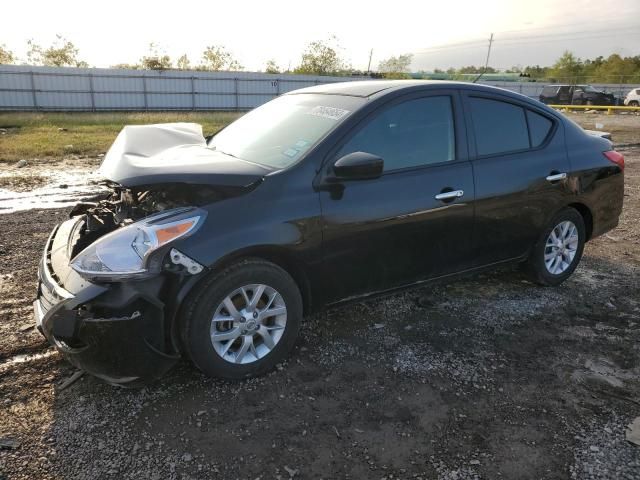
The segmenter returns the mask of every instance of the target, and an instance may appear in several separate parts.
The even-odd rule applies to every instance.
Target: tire
[[[186,306],[181,321],[183,346],[189,358],[205,375],[231,380],[238,380],[261,375],[269,371],[286,357],[295,344],[301,323],[303,311],[302,299],[298,286],[288,273],[275,264],[257,259],[248,259],[233,265],[211,276],[185,302]],[[259,297],[255,308],[250,307],[255,295]],[[260,312],[279,312],[273,315]]]
[[[629,106],[636,107],[638,107],[640,105],[638,101],[634,100],[633,100],[629,102]]]
[[[529,259],[526,265],[528,274],[533,281],[544,286],[556,286],[562,283],[574,272],[582,257],[586,236],[584,220],[580,213],[573,208],[567,207],[556,214],[541,234],[533,248]],[[574,227],[577,238],[576,242],[570,241],[573,237],[569,238],[564,246],[564,252],[555,243],[552,247],[552,232],[557,236],[563,232],[557,228],[567,225],[567,221]],[[567,236],[574,231],[569,227]],[[572,252],[574,256],[568,261]],[[545,255],[549,256],[547,261]]]

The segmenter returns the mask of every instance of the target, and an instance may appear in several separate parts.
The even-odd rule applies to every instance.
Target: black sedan
[[[54,228],[43,253],[35,311],[38,328],[73,364],[110,382],[124,385],[162,375],[184,355],[206,374],[234,380],[266,372],[283,359],[293,346],[305,314],[333,305],[507,263],[522,263],[531,278],[541,285],[556,286],[568,278],[579,264],[585,242],[615,227],[622,209],[625,161],[608,140],[592,136],[550,108],[521,95],[491,87],[454,82],[370,81],[324,85],[291,92],[259,107],[206,140],[195,124],[125,127],[101,167],[111,189],[99,202],[78,204],[67,221]]]

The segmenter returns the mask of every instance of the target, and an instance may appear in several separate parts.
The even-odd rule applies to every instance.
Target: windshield
[[[208,143],[209,147],[235,157],[256,163],[279,169],[288,167],[299,160],[305,152],[346,118],[366,100],[360,98],[336,95],[306,94],[294,94],[281,96],[251,111],[215,135]]]

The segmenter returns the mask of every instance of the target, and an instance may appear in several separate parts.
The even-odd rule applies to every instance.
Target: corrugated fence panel
[[[245,72],[153,71],[17,66],[0,66],[0,110],[85,110],[89,111],[112,110],[245,110],[253,108],[283,93],[308,86],[339,81],[362,80],[356,77],[323,77],[306,75],[272,74]]]
[[[92,75],[93,87],[96,92],[143,92],[144,88],[144,83],[142,77],[111,76]]]
[[[236,80],[232,78],[226,79],[205,78],[199,77],[194,80],[194,88],[197,93],[207,93],[230,94],[235,94],[235,90]]]
[[[248,110],[290,91],[318,84],[371,79],[367,77],[337,77],[246,72],[214,72],[169,70],[163,71],[17,66],[1,65],[0,70],[0,110],[27,110],[90,111],[127,110],[133,111],[156,110]],[[526,82],[480,81],[485,84],[501,87],[534,98],[538,97],[545,83]],[[635,85],[593,85],[622,98]]]
[[[145,101],[143,93],[125,93],[127,92],[106,93],[96,92],[94,95],[96,110],[144,110],[145,106]]]
[[[0,91],[0,111],[3,107],[8,110],[29,110],[33,109],[33,94],[29,91]]]
[[[0,68],[0,89],[12,89],[20,90],[22,89],[27,90],[31,90],[31,77],[30,73],[21,73],[9,74],[3,75]]]

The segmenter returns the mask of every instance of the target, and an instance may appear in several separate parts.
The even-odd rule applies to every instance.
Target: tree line
[[[406,53],[381,60],[374,72],[355,70],[345,59],[337,38],[333,36],[325,40],[317,40],[307,44],[296,67],[283,69],[272,59],[268,60],[263,68],[266,73],[286,73],[341,76],[368,75],[385,78],[427,78],[434,75],[454,79],[466,78],[468,74],[516,74],[529,80],[569,83],[640,83],[640,55],[625,58],[615,53],[607,57],[599,56],[594,59],[581,59],[566,50],[552,66],[516,66],[501,72],[491,67],[464,66],[460,68],[436,69],[432,72],[411,73],[412,54]],[[112,65],[111,68],[121,68],[147,70],[165,70],[240,71],[244,68],[231,52],[223,45],[207,45],[198,60],[194,61],[184,54],[173,60],[158,43],[150,43],[147,53],[141,57],[137,63]],[[88,63],[80,58],[79,49],[75,44],[58,34],[53,43],[45,47],[30,39],[27,43],[28,47],[26,61],[19,62],[15,54],[4,45],[0,43],[0,64],[10,64],[21,63],[33,65],[55,66],[88,67]]]

